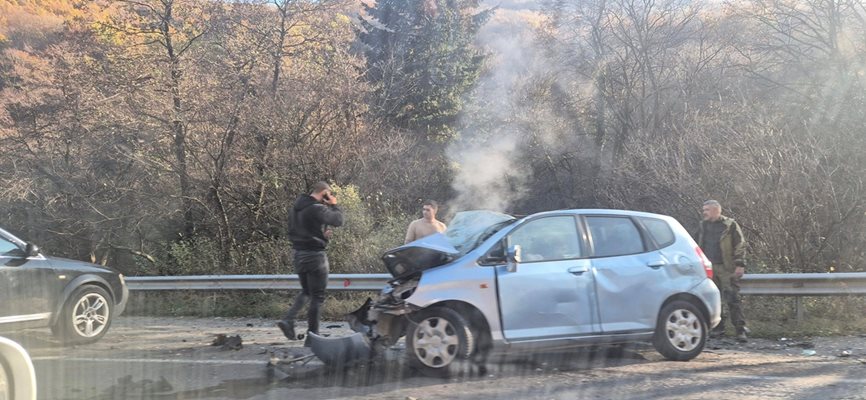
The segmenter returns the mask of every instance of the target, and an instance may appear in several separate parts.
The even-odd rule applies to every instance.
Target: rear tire
[[[410,321],[408,326],[406,342],[408,362],[414,368],[428,376],[445,378],[470,372],[472,364],[471,358],[475,349],[475,338],[469,325],[461,315],[452,309],[440,307],[433,307],[409,316]]]
[[[678,361],[685,361],[693,359],[701,353],[705,345],[708,331],[706,319],[696,306],[689,302],[681,300],[675,300],[663,307],[658,318],[653,344],[657,351],[669,360]]]
[[[105,289],[94,285],[83,285],[74,290],[64,305],[59,318],[51,329],[53,334],[65,344],[84,344],[96,342],[107,333],[114,316],[114,307],[112,298]]]

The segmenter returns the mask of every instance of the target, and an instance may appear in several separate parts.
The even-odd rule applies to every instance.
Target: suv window
[[[521,262],[526,263],[580,258],[582,256],[575,217],[569,216],[556,216],[533,220],[516,229],[509,237],[508,241],[509,245],[521,245]]]
[[[640,233],[630,218],[624,217],[591,216],[586,218],[594,249],[594,256],[599,257],[603,257],[623,255],[640,253],[644,251],[644,246]]]
[[[19,255],[23,254],[20,248],[16,244],[9,241],[1,237],[0,238],[0,256]]]
[[[675,242],[675,237],[672,230],[666,221],[657,218],[641,217],[639,219],[655,242],[660,248],[667,247]]]

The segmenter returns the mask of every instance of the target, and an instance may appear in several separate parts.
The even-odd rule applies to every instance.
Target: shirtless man
[[[408,228],[404,243],[408,243],[438,232],[444,232],[447,228],[445,224],[436,219],[436,213],[438,210],[438,203],[432,200],[428,200],[423,203],[423,209],[422,211],[423,217],[411,222]]]

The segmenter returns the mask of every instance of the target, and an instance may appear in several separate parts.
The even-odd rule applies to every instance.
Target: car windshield
[[[485,210],[476,210],[474,211],[466,211],[457,213],[453,219],[445,234],[451,243],[461,254],[465,254],[477,247],[482,242],[504,227],[515,221],[514,217],[506,214]]]

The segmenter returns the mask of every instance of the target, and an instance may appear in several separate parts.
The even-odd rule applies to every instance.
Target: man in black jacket
[[[331,192],[330,186],[324,182],[319,182],[313,185],[311,194],[298,197],[289,213],[289,237],[294,249],[294,269],[300,280],[302,291],[283,319],[276,324],[288,339],[293,340],[297,338],[294,327],[294,321],[299,311],[309,300],[308,321],[308,332],[318,333],[321,306],[324,302],[329,270],[326,248],[332,232],[331,227],[340,227],[343,223],[342,211],[337,207],[337,199]]]

